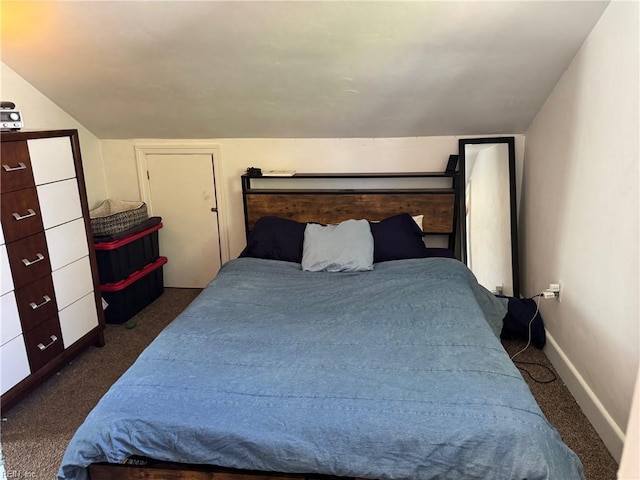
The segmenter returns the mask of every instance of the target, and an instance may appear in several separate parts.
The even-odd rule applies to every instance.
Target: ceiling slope
[[[380,137],[523,133],[606,7],[606,2],[507,1],[503,2],[236,2],[140,1],[2,2],[2,61],[101,138],[303,138]]]

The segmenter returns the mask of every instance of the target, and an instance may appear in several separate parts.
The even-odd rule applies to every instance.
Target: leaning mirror
[[[519,283],[517,242],[515,172],[515,150],[513,137],[499,137],[497,138],[476,138],[459,140],[459,168],[462,176],[460,197],[461,201],[461,255],[463,260],[474,274],[482,286],[495,293],[510,296],[519,296]]]

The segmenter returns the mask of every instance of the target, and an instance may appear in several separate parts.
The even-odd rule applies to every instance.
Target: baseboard
[[[547,330],[546,335],[547,342],[544,351],[551,362],[582,410],[601,438],[614,459],[619,463],[621,458],[625,437],[623,432],[610,415],[598,398],[554,339]]]

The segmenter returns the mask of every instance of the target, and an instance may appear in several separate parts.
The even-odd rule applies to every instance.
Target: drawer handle
[[[10,167],[9,165],[5,164],[2,165],[5,171],[9,172],[14,171],[23,170],[27,168],[27,167],[24,163],[20,162],[19,161],[18,166],[14,167]]]
[[[51,299],[48,295],[44,295],[43,298],[44,301],[42,303],[38,304],[37,304],[34,302],[30,302],[30,305],[33,310],[35,310],[45,305],[51,301]]]
[[[31,261],[25,258],[22,259],[22,261],[26,267],[28,267],[45,259],[44,255],[40,254],[42,253],[37,253],[36,256],[37,257],[36,259]]]
[[[12,214],[16,221],[18,221],[32,217],[36,215],[36,212],[32,209],[28,209],[27,211],[28,213],[22,216],[15,212]]]
[[[44,351],[45,350],[55,343],[58,339],[55,335],[51,335],[49,338],[51,339],[51,342],[46,345],[40,343],[36,346],[42,351]]]

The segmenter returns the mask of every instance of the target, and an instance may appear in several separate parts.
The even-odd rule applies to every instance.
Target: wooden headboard
[[[277,179],[281,187],[283,177],[255,177],[242,175],[243,200],[245,215],[245,226],[247,238],[256,221],[263,216],[276,216],[302,222],[315,222],[325,224],[331,224],[354,218],[378,221],[399,213],[408,213],[412,215],[423,215],[423,230],[426,234],[447,235],[449,239],[449,248],[454,250],[458,215],[458,173],[389,173],[367,174],[297,174],[286,178],[287,188],[269,188],[268,181]],[[356,179],[395,180],[400,178],[422,179],[431,178],[442,178],[450,180],[450,188],[378,188],[374,189],[298,188],[301,179],[311,180],[326,179]],[[256,179],[260,179],[261,187],[255,189],[251,182]]]

